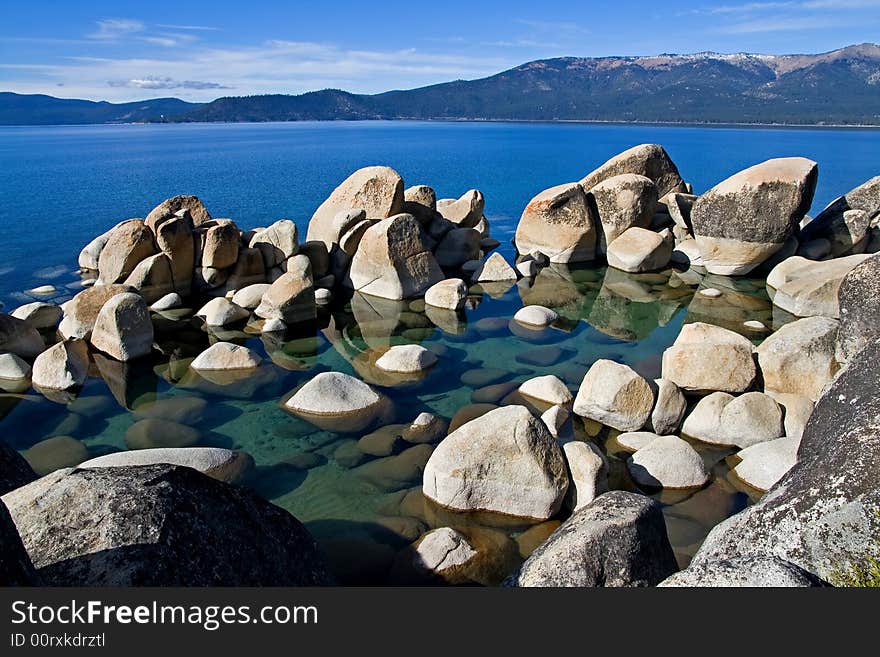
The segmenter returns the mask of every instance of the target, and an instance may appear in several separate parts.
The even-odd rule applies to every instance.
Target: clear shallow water
[[[545,268],[535,282],[474,292],[463,317],[426,315],[422,302],[390,302],[358,296],[339,301],[320,315],[318,323],[277,340],[237,331],[212,336],[186,314],[156,319],[158,352],[150,362],[126,366],[99,357],[80,397],[70,404],[50,402],[33,391],[0,394],[0,436],[46,469],[89,457],[128,447],[127,432],[158,401],[182,398],[186,411],[164,412],[164,416],[197,429],[197,444],[240,448],[254,456],[258,467],[249,485],[298,516],[320,540],[343,582],[385,583],[401,550],[428,527],[453,525],[493,550],[478,581],[494,584],[553,527],[552,523],[522,535],[524,527],[503,519],[451,514],[424,502],[417,492],[429,447],[397,443],[393,456],[352,463],[352,436],[322,431],[279,408],[281,398],[320,370],[343,370],[379,385],[394,400],[396,422],[409,422],[422,410],[451,418],[474,399],[493,399],[484,386],[553,373],[576,389],[590,364],[600,357],[627,363],[646,377],[658,377],[660,356],[686,321],[708,321],[739,330],[747,318],[777,324],[760,280],[710,278],[702,281],[672,272],[635,276],[612,270]],[[60,301],[80,289],[73,271],[80,246],[118,220],[143,215],[163,198],[179,193],[197,193],[215,216],[230,216],[245,229],[284,217],[296,219],[303,234],[311,212],[338,182],[359,166],[384,162],[398,169],[408,184],[432,184],[440,196],[456,196],[472,186],[484,191],[493,232],[506,256],[513,256],[509,242],[522,207],[538,190],[580,177],[614,153],[642,141],[663,143],[698,192],[738,169],[771,156],[805,155],[821,162],[815,209],[874,174],[880,138],[879,132],[679,128],[520,124],[428,124],[368,123],[193,126],[128,126],[0,129],[1,298],[9,308],[31,299],[21,291],[49,281],[60,290],[50,298]],[[749,503],[749,493],[731,479],[725,451],[699,447],[714,474],[712,484],[700,491],[662,493],[671,540],[683,565],[712,526]],[[257,349],[268,361],[254,376],[224,386],[187,372],[188,361],[216,339],[233,340]],[[387,344],[418,342],[440,354],[440,363],[422,380],[398,386],[377,378],[370,364]],[[509,325],[509,318],[527,302],[554,307],[562,317],[558,327],[535,333]],[[610,430],[577,425],[580,438],[593,437],[610,456],[612,488],[632,488]],[[26,451],[41,440],[59,436],[73,437],[39,453]],[[720,300],[693,295],[700,284],[724,290]]]

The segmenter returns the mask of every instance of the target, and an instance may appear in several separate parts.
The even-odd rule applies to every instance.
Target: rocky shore
[[[880,528],[880,412],[875,357],[880,356],[880,231],[880,177],[872,178],[808,217],[819,174],[817,163],[795,156],[757,163],[696,196],[662,146],[647,143],[619,154],[580,180],[545,189],[526,205],[513,236],[516,258],[506,258],[486,216],[484,194],[473,188],[458,198],[438,199],[429,185],[406,186],[397,171],[380,165],[358,170],[341,183],[312,215],[304,240],[290,218],[246,231],[230,219],[214,218],[195,195],[169,198],[141,218],[124,220],[90,242],[78,256],[83,289],[61,305],[37,300],[0,315],[0,387],[9,397],[34,392],[73,409],[89,377],[103,378],[122,408],[136,417],[124,436],[128,450],[94,455],[78,439],[59,433],[20,453],[0,442],[0,584],[95,585],[309,585],[333,583],[336,560],[293,515],[259,497],[255,459],[241,450],[199,444],[199,432],[189,426],[207,403],[196,397],[136,405],[126,384],[131,370],[156,367],[172,385],[246,400],[274,370],[308,370],[285,346],[321,332],[339,352],[348,371],[312,371],[277,401],[290,418],[346,438],[333,449],[336,464],[387,490],[401,491],[399,506],[410,508],[389,522],[403,546],[385,559],[384,574],[390,582],[524,586],[810,586],[833,584],[876,552]],[[651,290],[695,287],[688,317],[673,343],[658,354],[654,375],[615,359],[593,357],[573,379],[539,369],[566,357],[536,346],[529,379],[509,382],[486,367],[461,375],[475,393],[449,417],[396,408],[392,392],[436,376],[451,353],[420,342],[435,329],[455,337],[482,296],[499,297],[518,285],[523,306],[491,327],[540,344],[546,332],[567,327],[565,290],[576,272],[608,266],[598,297],[610,286],[626,307]],[[757,503],[735,514],[713,515],[712,530],[684,571],[668,537],[667,500],[705,489],[717,479],[721,461]],[[773,312],[751,312],[736,282],[743,276],[764,280]],[[614,323],[614,305],[607,301],[584,320],[622,340],[639,340]],[[358,317],[357,340],[336,319],[341,307]],[[183,355],[178,344],[181,325],[202,331]],[[392,329],[407,319],[411,326],[401,341]],[[267,355],[244,343],[259,336]]]

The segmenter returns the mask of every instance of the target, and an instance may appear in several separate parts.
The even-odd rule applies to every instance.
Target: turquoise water
[[[660,356],[686,321],[708,321],[740,331],[746,319],[775,322],[762,280],[696,277],[672,271],[637,276],[602,268],[549,267],[531,283],[472,290],[468,306],[460,317],[426,313],[422,301],[392,302],[356,296],[321,311],[317,323],[277,340],[248,333],[246,327],[211,335],[185,311],[154,318],[160,351],[147,361],[125,366],[99,357],[79,398],[68,404],[48,401],[33,390],[0,394],[0,435],[44,471],[129,446],[132,428],[158,400],[175,399],[181,405],[159,415],[197,430],[181,436],[189,443],[244,449],[258,464],[248,484],[304,521],[324,548],[341,582],[384,583],[393,580],[406,546],[428,528],[449,525],[459,528],[490,554],[474,581],[496,584],[555,524],[530,529],[509,519],[452,514],[425,502],[419,493],[422,468],[431,448],[397,441],[387,457],[364,456],[352,444],[360,436],[325,432],[282,410],[279,400],[319,371],[336,370],[354,374],[382,388],[394,402],[394,422],[407,423],[424,410],[452,419],[474,401],[497,402],[520,380],[555,373],[575,391],[591,362],[604,357],[629,364],[646,377],[659,377]],[[383,162],[399,170],[408,184],[431,184],[441,196],[456,196],[472,186],[485,192],[487,217],[506,257],[514,254],[510,242],[521,209],[538,190],[578,178],[615,153],[638,142],[662,142],[698,192],[740,168],[772,156],[805,155],[820,162],[820,179],[814,209],[876,173],[880,131],[723,129],[521,124],[334,123],[320,124],[65,127],[0,129],[0,227],[0,299],[10,308],[32,299],[23,290],[51,282],[58,290],[51,298],[60,302],[80,289],[74,270],[79,250],[90,238],[127,216],[143,216],[163,198],[179,193],[197,193],[215,217],[229,216],[246,228],[284,217],[296,219],[303,234],[312,211],[337,183],[359,166]],[[713,472],[713,482],[701,491],[655,493],[664,504],[669,532],[680,562],[685,565],[711,526],[747,505],[756,495],[732,481],[726,451],[698,446]],[[267,361],[252,377],[230,383],[205,380],[187,370],[189,360],[218,338],[258,349]],[[417,342],[438,353],[440,361],[423,380],[402,383],[380,378],[370,365],[385,346]],[[577,423],[579,438],[596,440],[610,457],[611,487],[633,489],[611,430]],[[536,303],[557,309],[562,319],[552,328],[537,332],[520,329],[508,321],[522,305]],[[724,290],[720,300],[694,295],[700,286]],[[33,451],[34,444],[60,435],[70,438]],[[155,444],[182,439],[168,434]]]

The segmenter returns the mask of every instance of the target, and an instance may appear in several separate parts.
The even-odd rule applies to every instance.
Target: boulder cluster
[[[142,218],[123,221],[89,243],[78,256],[85,288],[61,306],[35,301],[0,316],[0,381],[7,392],[35,389],[54,401],[69,403],[96,369],[135,419],[124,438],[130,450],[91,458],[81,442],[61,434],[32,446],[23,457],[0,442],[0,584],[101,585],[315,585],[331,581],[314,539],[296,519],[240,485],[255,467],[249,454],[218,447],[201,447],[193,422],[206,402],[184,397],[136,406],[112,383],[163,346],[162,327],[184,316],[211,335],[210,347],[167,367],[176,381],[192,375],[212,390],[246,397],[266,365],[259,352],[224,338],[236,328],[269,342],[295,327],[314,332],[321,305],[345,298],[360,329],[356,341],[330,317],[322,332],[356,373],[317,371],[280,400],[281,408],[327,432],[355,435],[336,446],[335,462],[370,484],[395,492],[418,483],[401,502],[431,510],[432,523],[387,521],[409,547],[394,559],[391,579],[532,586],[816,585],[832,581],[840,566],[857,562],[879,528],[877,374],[880,348],[880,177],[838,198],[813,219],[807,216],[818,176],[817,164],[802,158],[774,159],[749,167],[696,197],[662,146],[641,145],[619,154],[579,181],[554,187],[531,199],[516,229],[514,263],[494,251],[482,193],[472,189],[456,199],[439,199],[428,185],[405,188],[399,173],[387,167],[367,167],[352,174],[314,211],[303,243],[291,219],[244,231],[229,219],[214,219],[194,195],[169,198]],[[490,367],[464,372],[461,383],[475,388],[471,401],[449,420],[428,412],[399,425],[387,388],[414,383],[450,361],[442,345],[398,344],[390,330],[408,316],[410,336],[441,329],[455,335],[464,309],[475,295],[503,293],[520,279],[524,305],[509,317],[480,319],[480,333],[504,331],[535,341],[569,320],[555,300],[566,290],[554,268],[599,259],[609,267],[588,322],[614,314],[606,287],[627,305],[644,291],[626,277],[676,267],[679,282],[763,272],[774,308],[772,329],[753,318],[732,327],[714,324],[711,310],[687,320],[650,377],[615,358],[595,358],[574,378],[549,373],[511,382]],[[736,480],[760,502],[716,526],[686,572],[678,570],[658,496],[699,490],[713,481],[718,458],[726,458]],[[721,282],[701,287],[692,305],[711,308],[736,291]],[[489,526],[528,526],[516,539],[458,521],[461,517],[493,519]],[[602,431],[624,457],[618,470],[594,439]],[[549,344],[529,354],[536,367],[565,358]],[[308,368],[280,349],[270,353],[272,364],[289,370]],[[629,338],[606,317],[605,333]]]

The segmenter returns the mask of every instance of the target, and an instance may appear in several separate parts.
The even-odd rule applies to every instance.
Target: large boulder
[[[703,442],[715,445],[745,448],[753,445],[777,439],[785,434],[783,407],[770,396],[760,392],[751,392],[735,397],[723,392],[715,392],[701,399],[685,420],[682,427],[682,433]]]
[[[319,240],[324,242],[329,252],[334,243],[338,244],[342,236],[334,224],[335,217],[341,211],[361,207],[369,218],[385,219],[403,212],[404,188],[403,181],[399,174],[391,168],[383,166],[372,166],[360,169],[343,181],[318,208],[310,220],[307,235],[307,241]]]
[[[167,256],[171,269],[174,291],[184,296],[188,296],[192,288],[196,251],[195,244],[193,219],[188,210],[182,209],[170,217],[159,221],[153,228],[158,246],[161,252]]]
[[[880,211],[880,176],[876,176],[833,201],[802,229],[802,241],[825,239],[830,243],[830,256],[835,257],[851,252],[856,253],[863,249],[867,240],[869,226]]]
[[[212,220],[211,216],[199,198],[191,195],[180,195],[167,199],[150,211],[145,220],[146,225],[153,231],[160,224],[179,212],[185,210],[190,214],[194,226],[199,226]]]
[[[403,299],[421,295],[431,286],[443,279],[443,274],[436,260],[422,239],[422,233],[418,223],[412,215],[400,214],[379,222],[367,229],[361,240],[360,246],[352,260],[349,275],[351,288],[362,293],[392,299]]]
[[[284,402],[284,408],[327,430],[358,432],[373,424],[387,413],[389,400],[362,381],[351,376],[340,372],[323,372],[313,377]]]
[[[700,455],[689,443],[674,435],[658,436],[627,459],[627,466],[632,477],[639,485],[648,488],[665,488],[678,489],[699,488],[706,484],[709,479],[709,473]]]
[[[4,494],[37,479],[37,475],[24,458],[4,441],[0,439],[0,495]]]
[[[652,181],[644,176],[633,174],[622,174],[604,180],[591,188],[589,194],[594,203],[601,229],[597,236],[597,253],[606,253],[608,246],[628,229],[634,227],[647,228],[650,224],[658,198],[656,187]]]
[[[762,342],[756,352],[763,377],[765,389],[776,393],[787,393],[803,395],[813,400],[817,400],[825,386],[832,380],[839,368],[835,353],[839,321],[825,317],[807,317],[785,325]]]
[[[263,295],[255,311],[256,316],[266,319],[279,319],[289,324],[293,324],[315,318],[316,314],[315,295],[310,262],[306,256],[300,255],[288,262],[288,271],[275,280]]]
[[[0,587],[36,586],[42,583],[22,542],[12,518],[4,504],[0,501]]]
[[[81,251],[78,257],[78,264],[80,268],[88,270],[97,270],[98,268],[100,254],[109,239],[113,229],[111,228],[89,242]]]
[[[774,588],[789,587],[811,587],[824,586],[823,582],[811,574],[791,563],[775,557],[748,556],[726,560],[714,561],[697,565],[692,565],[685,570],[674,574],[660,583],[658,587],[722,587],[726,588],[737,587],[770,587]]]
[[[257,248],[263,256],[264,263],[267,270],[284,262],[298,253],[298,239],[297,228],[294,222],[286,219],[282,219],[259,231],[252,237],[249,244],[249,248]]]
[[[628,366],[604,359],[600,359],[594,362],[584,377],[575,399],[573,409],[576,414],[624,432],[636,431],[644,426],[652,411],[654,400],[654,393],[647,381]]]
[[[327,584],[329,579],[323,559],[307,530],[292,515],[244,488],[221,483],[190,468],[164,465],[62,470],[6,494],[3,499],[20,532],[22,541],[44,582],[54,586],[290,586]]]
[[[756,378],[757,372],[753,357],[753,345],[748,339],[737,333],[717,326],[700,322],[684,324],[672,346],[665,350],[662,357],[662,377],[671,381],[684,391],[700,394],[716,391],[736,393],[748,390]]]
[[[642,273],[662,269],[669,264],[672,253],[674,242],[653,231],[638,227],[630,227],[607,246],[607,260],[609,266],[631,273]]]
[[[479,258],[481,254],[480,244],[481,238],[479,231],[473,228],[456,228],[446,233],[434,251],[435,258],[441,267],[454,268],[460,267],[463,263]]]
[[[840,324],[837,335],[836,356],[838,361],[845,362],[852,358],[869,342],[880,334],[880,255],[874,255],[851,270],[843,279],[838,290]]]
[[[880,340],[873,340],[853,359],[820,398],[804,432],[798,453],[798,462],[758,503],[731,517],[713,529],[695,556],[692,565],[698,566],[715,561],[750,556],[774,556],[790,562],[827,581],[834,581],[836,574],[862,562],[869,555],[878,556],[873,542],[880,533],[880,485],[880,397],[875,393],[880,387],[880,370],[875,365],[880,357]]]
[[[442,199],[436,203],[436,210],[441,214],[443,218],[461,228],[469,228],[477,226],[483,216],[484,206],[484,195],[478,190],[472,189],[465,192],[459,199]]]
[[[238,259],[241,242],[240,230],[231,220],[218,219],[204,225],[200,231],[201,238],[200,251],[201,255],[199,263],[201,267],[215,269],[225,269],[234,265]]]
[[[613,157],[582,179],[580,183],[586,191],[590,191],[597,184],[609,178],[623,174],[634,174],[646,177],[654,183],[660,198],[671,192],[684,190],[684,185],[676,165],[672,161],[663,147],[657,144],[642,144],[631,148]]]
[[[463,425],[448,435],[433,452],[424,470],[423,489],[425,496],[448,508],[463,511],[490,511],[541,520],[554,516],[559,510],[569,484],[565,460],[558,445],[543,423],[522,406],[508,406],[493,410]]]
[[[72,339],[57,343],[39,355],[33,363],[32,380],[34,386],[39,389],[52,390],[71,390],[82,386],[85,382],[88,375],[89,359],[87,346],[84,340]]]
[[[123,293],[113,297],[105,303],[98,314],[90,340],[93,347],[119,361],[129,361],[149,354],[152,349],[154,333],[149,311],[143,297],[133,293]]]
[[[33,358],[43,351],[46,346],[38,330],[25,321],[4,313],[0,313],[0,352],[7,352],[26,359]]]
[[[78,468],[99,468],[169,464],[191,468],[218,480],[233,483],[240,482],[254,467],[253,458],[245,452],[216,447],[178,447],[176,448],[158,448],[138,449],[111,453],[88,460],[80,464]]]
[[[37,329],[48,329],[56,327],[63,315],[63,312],[59,305],[45,302],[32,302],[18,307],[10,315],[26,322]]]
[[[79,292],[63,306],[64,314],[58,328],[60,335],[66,339],[77,338],[86,339],[90,337],[99,313],[104,304],[113,297],[119,294],[137,291],[128,285],[114,284],[91,287]]]
[[[132,219],[121,223],[112,229],[107,242],[101,252],[98,264],[99,280],[105,284],[120,283],[126,279],[140,261],[158,252],[153,233],[145,224],[143,220],[137,219]]]
[[[581,185],[577,183],[569,183],[548,189],[535,196],[525,208],[516,229],[515,245],[518,252],[525,255],[537,252],[544,254],[552,262],[560,263],[592,261],[595,257],[597,236],[596,218]]]
[[[136,289],[148,304],[155,302],[168,294],[175,292],[175,282],[170,259],[164,252],[146,258],[136,265],[123,284]]]
[[[767,275],[767,288],[774,305],[797,317],[823,316],[837,319],[839,315],[839,289],[843,280],[853,269],[871,256],[867,254],[859,254],[818,262],[798,256],[791,257],[781,262]]]
[[[702,255],[703,264],[711,274],[740,275],[748,273],[782,248],[783,244],[795,234],[799,223],[811,205],[818,175],[818,168],[815,162],[804,158],[794,157],[772,159],[745,169],[724,180],[698,198],[693,207],[691,217],[694,235]]]
[[[503,584],[507,586],[526,587],[641,587],[654,586],[678,570],[676,560],[669,542],[661,505],[656,501],[645,496],[623,491],[611,491],[600,496],[568,518]]]

